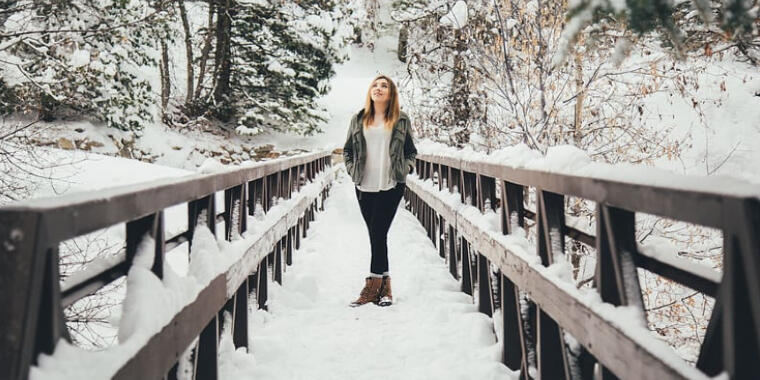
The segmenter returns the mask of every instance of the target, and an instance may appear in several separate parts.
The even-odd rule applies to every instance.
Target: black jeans
[[[382,274],[389,271],[387,245],[387,234],[405,189],[405,183],[401,182],[389,190],[376,192],[363,192],[357,188],[355,189],[362,215],[368,229],[371,247],[371,261],[370,272],[374,274]]]

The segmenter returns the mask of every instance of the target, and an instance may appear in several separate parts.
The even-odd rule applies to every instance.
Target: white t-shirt
[[[391,164],[389,150],[390,141],[392,133],[392,128],[386,128],[384,122],[380,122],[363,129],[366,145],[366,158],[362,181],[358,186],[359,190],[367,192],[375,192],[392,189],[396,184],[396,181],[391,178]]]

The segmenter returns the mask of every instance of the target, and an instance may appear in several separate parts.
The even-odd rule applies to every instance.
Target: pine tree
[[[290,131],[308,135],[320,131],[320,126],[327,118],[326,111],[316,103],[316,99],[329,90],[328,80],[334,73],[333,65],[345,58],[341,50],[351,37],[352,26],[334,22],[343,20],[345,16],[334,1],[302,1],[301,2],[267,3],[260,2],[242,3],[236,8],[231,27],[231,80],[227,100],[217,98],[231,107],[226,111],[235,115],[238,133],[252,135],[268,130]]]

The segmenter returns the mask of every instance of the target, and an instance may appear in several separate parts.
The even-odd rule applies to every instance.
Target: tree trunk
[[[176,0],[180,11],[180,15],[185,35],[185,39],[187,63],[187,78],[186,101],[186,107],[188,109],[193,100],[194,84],[194,68],[193,49],[191,36],[191,32],[187,16],[186,8],[183,0]]]
[[[229,121],[231,117],[231,113],[229,109],[231,68],[231,54],[230,47],[231,41],[232,13],[233,7],[232,0],[218,0],[218,12],[216,34],[215,77],[214,100],[218,109],[217,116],[221,121]]]
[[[167,108],[170,95],[170,78],[169,73],[168,52],[168,48],[165,40],[162,39],[160,42],[161,48],[161,60],[160,64],[161,84],[161,97],[162,113],[165,114]]]
[[[582,135],[581,129],[582,127],[582,116],[585,93],[583,77],[583,70],[581,57],[580,53],[576,52],[575,57],[575,74],[576,98],[574,120],[574,131],[573,138],[576,146],[580,146]]]
[[[458,147],[462,147],[469,142],[470,138],[469,124],[470,118],[470,110],[469,99],[470,91],[469,87],[467,62],[463,56],[463,52],[467,50],[467,34],[463,28],[455,30],[455,48],[456,54],[454,57],[454,68],[452,84],[452,91],[449,99],[452,109],[454,117],[454,124],[452,127],[458,131],[454,135],[454,144]]]
[[[212,46],[212,41],[214,34],[210,31],[214,30],[214,15],[216,8],[214,3],[210,1],[209,6],[207,33],[201,53],[199,72],[198,80],[195,88],[194,99],[199,99],[206,72],[206,68]]]
[[[407,51],[409,32],[407,27],[403,26],[399,33],[397,52],[398,59],[402,62],[407,62]]]

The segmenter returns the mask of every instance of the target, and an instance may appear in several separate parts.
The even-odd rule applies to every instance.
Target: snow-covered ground
[[[494,333],[491,319],[477,311],[471,297],[459,291],[459,284],[449,275],[447,267],[416,218],[401,205],[391,227],[388,238],[390,270],[393,281],[395,305],[383,308],[370,304],[353,309],[347,305],[357,297],[369,269],[369,241],[350,179],[341,171],[325,204],[325,211],[318,215],[300,249],[294,253],[294,265],[284,273],[282,286],[271,285],[267,311],[257,310],[251,317],[251,354],[246,354],[242,349],[234,352],[229,334],[225,334],[221,346],[221,379],[517,379],[516,375],[499,362],[501,352]]]

